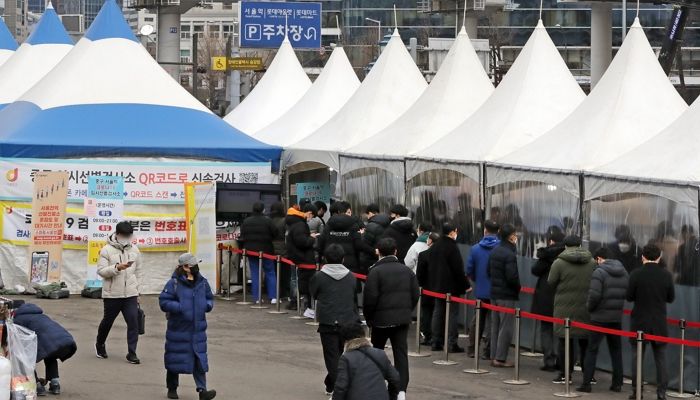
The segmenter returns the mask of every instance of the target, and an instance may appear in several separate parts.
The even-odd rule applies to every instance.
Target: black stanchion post
[[[504,383],[512,385],[526,385],[530,383],[525,380],[521,380],[519,376],[520,368],[519,369],[520,353],[520,348],[521,326],[521,312],[520,308],[516,308],[515,313],[515,336],[516,334],[515,342],[514,379],[510,380],[505,380]]]
[[[416,323],[416,352],[410,352],[407,354],[411,357],[428,357],[431,355],[428,353],[421,353],[421,330],[422,312],[421,308],[423,300],[423,289],[419,287],[419,293],[420,293],[417,305],[417,309],[416,316],[417,314]]]
[[[636,340],[636,352],[637,356],[636,361],[636,366],[632,366],[636,369],[635,396],[636,400],[642,400],[643,382],[643,332],[638,330]]]
[[[227,286],[226,284],[227,290],[226,288],[227,293],[225,299],[225,300],[229,301],[233,300],[231,298],[231,279],[232,251],[230,247],[228,247],[227,270]]]
[[[445,360],[437,360],[433,361],[433,364],[440,365],[456,365],[459,363],[454,361],[449,360],[449,335],[450,317],[451,299],[451,295],[448,293],[445,300],[445,317],[444,340],[443,347],[445,356]]]
[[[247,301],[247,266],[248,260],[247,255],[247,251],[244,249],[241,256],[242,270],[242,301],[236,303],[242,305],[249,305],[253,303]]]
[[[467,369],[463,370],[464,373],[473,374],[485,374],[490,371],[484,370],[479,368],[480,358],[480,344],[481,338],[479,334],[480,330],[480,318],[482,306],[482,301],[478,299],[476,300],[475,315],[475,332],[473,333],[477,335],[475,341],[474,354],[475,364],[473,369]]]
[[[277,254],[276,261],[276,298],[277,296],[276,310],[267,312],[267,313],[280,315],[288,312],[281,310],[281,303],[282,303],[280,295],[280,289],[281,283],[280,285],[281,276],[280,278],[281,268],[281,256]]]
[[[296,264],[294,273],[296,274],[296,294],[297,310],[297,314],[293,316],[290,317],[290,319],[300,320],[305,318],[303,315],[302,307],[301,302],[301,297],[299,289],[299,268]]]
[[[250,309],[267,309],[268,307],[264,305],[262,292],[263,284],[263,267],[264,259],[262,251],[258,253],[258,298],[254,299],[255,303]]]
[[[570,350],[571,345],[570,340],[570,319],[566,317],[565,322],[565,352],[564,371],[565,387],[565,391],[561,393],[555,393],[554,396],[559,397],[572,398],[577,397],[581,395],[575,392],[571,392],[571,378],[570,374],[571,354]]]

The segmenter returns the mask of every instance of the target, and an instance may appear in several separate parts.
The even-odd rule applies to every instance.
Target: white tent
[[[662,70],[638,20],[636,18],[624,42],[604,75],[585,101],[561,123],[535,141],[500,159],[505,164],[570,171],[589,170],[613,160],[625,150],[633,148],[647,140],[674,121],[688,107]]]
[[[14,53],[17,48],[17,44],[15,40],[5,24],[2,18],[0,18],[0,65],[4,64]]]
[[[257,139],[267,143],[282,146],[287,146],[302,139],[316,130],[338,112],[359,87],[360,83],[345,52],[342,47],[335,47],[323,70],[311,87],[301,99],[281,117],[255,134]]]
[[[254,137],[257,132],[282,116],[301,99],[311,86],[311,82],[302,67],[289,40],[285,37],[275,57],[266,72],[248,96],[223,119],[227,122],[242,131]]]
[[[464,27],[463,27],[431,83],[417,101],[398,119],[388,127],[356,145],[346,149],[346,153],[362,155],[374,155],[405,156],[427,147],[455,128],[481,106],[494,90],[493,85],[475,51]]]
[[[49,72],[73,47],[73,42],[66,32],[58,16],[49,2],[45,11],[38,24],[34,29],[32,33],[9,60],[0,67],[0,109],[16,100]]]
[[[464,161],[491,161],[528,143],[549,130],[575,109],[586,96],[571,74],[540,20],[526,44],[499,86],[483,105],[459,126],[432,145],[416,153],[417,157],[424,159],[446,159]]]
[[[386,47],[360,87],[341,110],[316,131],[304,139],[292,145],[283,155],[283,164],[290,166],[303,162],[314,162],[323,164],[335,169],[339,168],[338,152],[362,141],[385,128],[399,117],[416,101],[428,85],[407,50],[396,28]]]

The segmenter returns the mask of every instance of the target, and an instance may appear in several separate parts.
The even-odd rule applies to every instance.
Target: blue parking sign
[[[239,34],[241,47],[258,48],[279,48],[285,36],[285,26],[287,27],[286,32],[293,47],[298,48],[321,48],[321,4],[309,2],[274,2],[252,1],[240,1],[240,15]]]

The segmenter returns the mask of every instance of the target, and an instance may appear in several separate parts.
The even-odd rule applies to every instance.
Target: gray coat
[[[587,303],[587,307],[592,321],[602,323],[620,323],[622,319],[624,304],[629,280],[629,276],[624,266],[620,261],[613,259],[609,259],[597,267],[592,274]]]
[[[399,374],[391,363],[383,350],[373,348],[366,337],[347,341],[345,352],[341,357],[338,364],[337,377],[333,393],[332,400],[392,400],[396,399],[400,382]]]

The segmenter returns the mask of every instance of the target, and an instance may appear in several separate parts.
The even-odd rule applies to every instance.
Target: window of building
[[[152,17],[146,17],[143,19],[147,22],[154,22],[154,18]]]
[[[181,35],[181,39],[190,39],[191,37],[191,26],[189,25],[181,25],[180,29]]]

